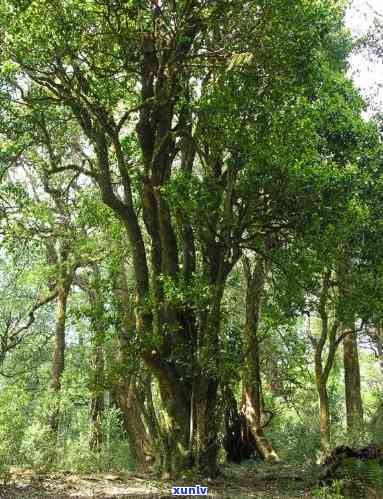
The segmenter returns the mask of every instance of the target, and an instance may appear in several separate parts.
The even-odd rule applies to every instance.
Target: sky
[[[350,59],[351,67],[350,72],[356,84],[361,89],[362,93],[371,103],[371,107],[375,107],[378,104],[383,104],[383,62],[372,61],[368,59],[366,55],[358,54],[353,54]],[[374,17],[378,14],[383,15],[383,0],[353,0],[352,4],[346,16],[346,23],[355,36],[360,36],[367,32],[372,25]]]

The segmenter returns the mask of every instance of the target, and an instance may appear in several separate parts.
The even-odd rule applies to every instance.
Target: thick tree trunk
[[[198,389],[196,390],[194,403],[195,421],[194,447],[193,460],[196,467],[200,472],[208,476],[213,477],[217,475],[217,458],[219,447],[217,436],[219,420],[219,416],[217,412],[218,379],[201,377],[198,383]]]
[[[224,258],[221,254],[214,262],[217,266],[216,273],[210,265],[209,272],[211,280],[211,295],[209,311],[201,313],[195,346],[193,381],[193,403],[194,431],[191,436],[193,452],[192,460],[199,471],[207,476],[214,477],[218,474],[217,461],[219,447],[218,432],[222,415],[218,409],[218,401],[219,379],[218,374],[220,363],[220,342],[221,306],[224,289],[224,284],[229,270],[224,268]]]
[[[255,269],[251,272],[251,266],[248,259],[244,259],[244,267],[247,284],[246,295],[246,319],[244,331],[245,337],[245,363],[243,371],[243,405],[242,409],[258,447],[259,454],[266,460],[272,462],[277,462],[280,460],[278,455],[265,435],[261,424],[262,404],[262,392],[260,368],[260,358],[258,334],[258,330],[260,314],[260,309],[263,295],[265,280],[264,262],[259,258],[255,265]]]
[[[349,334],[345,335],[343,341],[344,376],[345,386],[346,413],[347,417],[347,428],[352,438],[357,438],[358,435],[363,427],[363,405],[361,395],[361,390],[360,371],[357,340],[355,331],[350,331]]]
[[[157,446],[160,430],[155,416],[151,392],[151,374],[143,371],[142,363],[132,358],[131,349],[135,336],[136,326],[134,295],[134,290],[129,288],[124,261],[121,260],[116,279],[114,291],[118,316],[118,342],[116,346],[118,360],[121,367],[121,371],[113,386],[112,393],[114,402],[121,412],[123,428],[129,444],[130,453],[136,469],[144,469],[148,462],[152,462],[154,457],[156,461],[162,458],[163,452],[157,451]]]
[[[161,339],[151,351],[143,352],[143,358],[147,366],[156,377],[167,418],[168,426],[164,434],[164,446],[167,452],[163,470],[174,475],[181,469],[194,463],[207,470],[207,474],[214,474],[217,451],[216,403],[218,383],[214,373],[204,373],[219,360],[215,353],[219,352],[217,318],[219,323],[219,300],[214,296],[211,304],[213,321],[206,321],[206,329],[201,331],[200,346],[206,358],[197,366],[195,362],[196,339],[194,313],[184,304],[175,304],[165,296],[164,290],[159,283],[166,279],[177,285],[180,277],[180,257],[182,248],[183,264],[182,275],[189,280],[195,263],[194,235],[188,220],[170,206],[167,198],[159,188],[168,184],[176,151],[173,129],[176,102],[181,98],[181,72],[175,71],[171,64],[165,72],[160,61],[163,55],[165,61],[173,59],[177,64],[186,57],[200,28],[198,5],[192,2],[185,11],[185,19],[182,25],[183,41],[165,49],[162,55],[156,43],[157,32],[143,38],[143,56],[141,90],[143,102],[149,103],[140,109],[140,118],[136,129],[142,151],[146,176],[141,194],[145,226],[151,239],[151,269],[153,274],[154,320],[152,331]],[[194,156],[193,151],[185,151],[185,143],[182,149],[182,170],[190,169]],[[213,289],[221,284],[214,273],[209,272]],[[213,254],[214,266],[222,256]],[[180,231],[175,230],[177,217],[181,227]]]
[[[225,436],[223,444],[226,452],[228,462],[240,463],[259,453],[256,442],[248,426],[246,417],[238,411],[238,406],[233,392],[230,387],[226,387],[223,392],[225,407]]]
[[[332,366],[332,360],[330,368],[327,359],[326,365],[327,369],[323,369],[322,362],[322,356],[317,344],[315,355],[315,369],[316,383],[319,401],[319,423],[320,445],[322,451],[325,456],[331,449],[331,429],[330,410],[327,386],[329,372]]]
[[[268,438],[266,436],[263,429],[257,403],[257,397],[252,387],[247,383],[244,389],[242,407],[242,411],[245,416],[248,425],[255,440],[258,453],[265,461],[277,463],[281,460]]]
[[[149,434],[147,430],[147,418],[145,405],[151,402],[145,400],[145,396],[143,383],[148,381],[133,375],[120,382],[117,393],[117,400],[118,406],[121,410],[123,426],[128,439],[131,456],[137,470],[144,470],[147,465],[151,463],[156,455],[156,450],[153,444],[159,429],[155,426],[150,427],[150,432],[157,432],[153,434]]]
[[[166,427],[163,431],[164,471],[176,476],[180,469],[195,463],[211,475],[215,474],[218,445],[217,433],[218,429],[216,409],[218,384],[216,370],[219,360],[219,340],[220,302],[226,277],[234,264],[239,250],[230,252],[221,243],[217,243],[212,230],[203,239],[203,255],[212,295],[206,328],[201,328],[200,347],[204,356],[200,364],[191,359],[196,351],[195,312],[183,303],[176,303],[166,296],[165,284],[179,285],[181,274],[186,280],[192,278],[195,261],[194,234],[188,219],[172,208],[162,188],[168,184],[177,152],[175,136],[173,131],[176,105],[183,92],[179,93],[181,73],[159,63],[160,52],[156,42],[157,33],[148,33],[142,37],[141,97],[145,105],[141,106],[136,130],[142,153],[144,174],[140,187],[142,215],[151,246],[149,257],[133,199],[132,186],[124,153],[116,131],[112,138],[119,170],[124,188],[124,201],[117,197],[113,190],[106,137],[102,130],[94,140],[100,174],[98,180],[104,200],[122,219],[126,227],[133,255],[137,297],[135,333],[142,340],[141,359],[157,380],[163,407],[166,413]],[[197,3],[185,11],[184,37],[181,45],[167,48],[162,55],[168,60],[179,61],[186,55],[200,27]],[[233,189],[228,187],[225,202],[227,215],[232,211]],[[183,147],[183,169],[190,168],[194,156],[191,150],[187,155]],[[218,179],[224,176],[223,171],[214,171]],[[191,443],[194,439],[198,440],[196,453]],[[181,272],[180,259],[182,253],[184,267]],[[176,229],[176,218],[182,227]]]
[[[164,362],[152,357],[148,362],[152,372],[155,376],[157,380],[162,403],[166,415],[164,428],[162,430],[162,437],[163,455],[161,456],[162,469],[164,476],[177,476],[182,469],[189,468],[191,464],[191,458],[189,449],[190,411],[190,403],[191,385],[187,380],[181,381],[175,368]]]

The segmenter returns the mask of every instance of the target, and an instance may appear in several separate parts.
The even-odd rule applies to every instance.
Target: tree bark
[[[112,394],[114,402],[121,412],[123,428],[129,444],[130,453],[136,469],[144,469],[147,463],[155,457],[156,461],[161,458],[163,453],[157,452],[156,444],[159,437],[160,429],[153,421],[155,417],[151,395],[151,378],[147,371],[139,360],[134,358],[132,354],[136,328],[134,290],[129,287],[125,262],[121,259],[117,272],[114,288],[115,304],[118,319],[117,324],[117,331],[118,335],[116,347],[118,363],[121,367],[112,387]]]
[[[338,347],[344,335],[337,336],[339,324],[336,317],[330,327],[329,320],[329,294],[331,286],[331,271],[327,270],[323,277],[322,287],[320,292],[318,309],[321,322],[321,329],[319,338],[316,340],[309,330],[309,337],[312,343],[314,350],[315,376],[319,401],[319,417],[320,423],[319,428],[321,449],[324,454],[328,453],[331,447],[331,426],[329,401],[327,387],[328,379],[334,364],[335,356]],[[324,352],[326,345],[328,350],[326,359],[323,359]]]
[[[344,378],[345,386],[346,415],[347,417],[347,429],[352,438],[357,438],[358,435],[363,428],[363,406],[361,394],[361,390],[360,369],[356,331],[350,331],[349,334],[345,335],[343,341]]]
[[[105,332],[106,326],[104,318],[105,310],[104,311],[103,299],[100,287],[101,286],[99,273],[99,269],[96,266],[93,273],[94,280],[87,288],[91,308],[90,315],[90,320],[92,328],[91,347],[91,378],[90,389],[91,393],[90,404],[90,428],[89,445],[91,450],[96,451],[100,451],[103,440],[102,429],[102,421],[104,409],[105,385],[105,369],[104,354]]]
[[[152,463],[155,457],[157,462],[159,457],[153,442],[158,431],[158,427],[150,427],[150,434],[148,431],[147,419],[145,416],[145,403],[151,402],[145,400],[145,388],[144,384],[151,381],[144,378],[133,375],[121,380],[116,393],[118,406],[121,410],[123,426],[128,439],[131,456],[137,470],[145,470],[147,464]]]
[[[243,374],[243,405],[242,410],[257,444],[259,454],[266,460],[272,462],[279,462],[280,458],[270,442],[265,435],[261,424],[262,406],[262,391],[260,367],[260,358],[258,332],[262,299],[264,290],[265,280],[265,274],[264,263],[259,257],[256,262],[254,270],[252,272],[250,261],[244,256],[244,268],[247,285],[246,292],[246,319],[244,331],[245,337],[245,356]]]
[[[58,429],[59,413],[59,407],[60,403],[59,398],[59,394],[61,387],[61,379],[65,366],[65,332],[66,318],[67,302],[69,291],[69,285],[65,282],[60,281],[57,286],[58,292],[56,312],[56,324],[53,348],[51,389],[53,390],[53,406],[49,423],[53,432],[57,433]]]
[[[330,412],[329,401],[326,382],[322,379],[317,380],[319,400],[320,431],[320,443],[321,449],[325,455],[330,451],[331,445],[331,435]]]
[[[225,407],[225,436],[223,444],[226,452],[228,462],[240,463],[259,453],[256,442],[248,425],[246,417],[242,413],[238,411],[238,405],[231,387],[224,387],[223,392]]]
[[[383,375],[383,329],[382,325],[377,325],[374,331],[370,332],[370,336],[373,342],[376,349],[376,354],[379,365],[380,370],[382,375]]]
[[[281,369],[279,363],[278,364],[279,359],[279,355],[272,355],[270,359],[268,359],[268,383],[271,391],[274,395],[279,396],[286,397],[285,389],[282,377],[281,376]]]
[[[104,360],[103,341],[96,340],[100,344],[93,345],[92,360],[92,365],[93,377],[91,385],[90,416],[90,420],[91,426],[90,430],[89,443],[90,449],[94,451],[100,451],[103,440],[102,427],[102,420],[104,409],[104,392],[105,394],[104,385],[105,382],[104,377]]]

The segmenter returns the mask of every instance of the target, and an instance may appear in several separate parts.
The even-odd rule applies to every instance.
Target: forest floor
[[[273,499],[284,498],[314,497],[309,490],[308,481],[310,477],[312,482],[312,473],[296,466],[287,465],[269,466],[262,464],[254,463],[250,465],[232,465],[224,467],[222,475],[217,480],[190,479],[176,482],[164,480],[160,480],[152,475],[115,473],[77,474],[66,472],[46,474],[38,474],[32,471],[20,469],[11,470],[6,480],[0,483],[0,499],[23,498],[88,498],[92,497],[115,498],[171,498],[172,486],[203,486],[209,489],[208,496],[213,497],[236,499],[257,497]]]
[[[319,491],[315,484],[315,477],[320,468],[316,467],[305,468],[291,465],[269,465],[255,463],[244,465],[230,465],[223,467],[223,472],[219,479],[214,480],[192,479],[174,482],[175,481],[160,480],[152,475],[115,473],[76,474],[67,472],[44,474],[38,474],[30,470],[16,469],[11,470],[5,481],[0,482],[0,499],[67,498],[154,498],[171,499],[172,486],[194,486],[198,485],[208,487],[208,496],[226,499],[262,498],[269,499],[287,499],[300,498],[331,497]],[[371,499],[383,499],[383,495],[371,489],[357,497],[367,497]],[[352,497],[346,493],[344,497]],[[337,495],[332,497],[343,497]]]

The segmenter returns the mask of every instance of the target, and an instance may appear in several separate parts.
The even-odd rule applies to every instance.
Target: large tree
[[[65,163],[51,164],[47,175],[62,175],[66,169],[91,178],[98,185],[103,201],[115,212],[126,229],[133,263],[135,287],[135,332],[141,358],[156,377],[166,414],[162,451],[158,456],[165,471],[174,472],[192,463],[212,474],[216,471],[218,418],[217,401],[220,376],[221,304],[227,278],[240,257],[243,246],[263,252],[270,238],[287,237],[309,222],[316,209],[323,205],[322,189],[327,190],[338,164],[324,157],[316,123],[315,102],[326,74],[343,68],[347,42],[342,31],[342,2],[265,1],[247,2],[233,0],[161,2],[32,1],[23,3],[1,0],[0,9],[2,44],[2,90],[11,103],[26,114],[61,109],[76,131],[77,158],[51,148]]]

